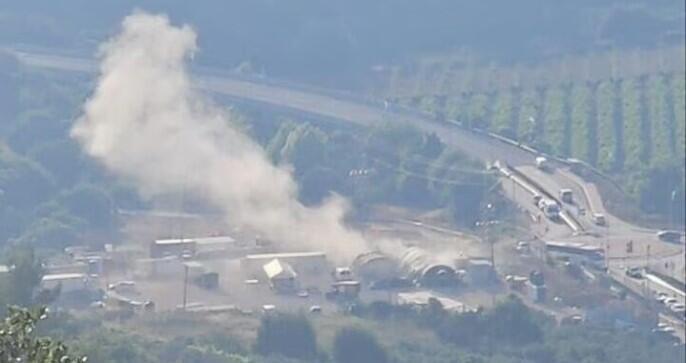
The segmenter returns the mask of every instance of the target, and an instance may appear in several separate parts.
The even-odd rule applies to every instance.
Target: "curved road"
[[[617,268],[649,264],[663,269],[659,271],[684,282],[683,247],[658,241],[653,231],[632,225],[608,214],[594,185],[586,182],[560,165],[556,165],[555,171],[545,173],[537,170],[534,165],[535,155],[518,147],[501,141],[482,133],[469,130],[443,122],[438,122],[415,112],[407,112],[392,106],[386,108],[364,100],[355,100],[350,97],[337,97],[331,92],[314,92],[303,87],[294,87],[265,80],[251,80],[241,79],[216,71],[206,70],[194,73],[194,84],[198,89],[235,99],[254,102],[276,108],[368,126],[386,119],[410,124],[426,132],[435,133],[444,142],[461,150],[473,158],[487,162],[498,160],[506,163],[534,180],[543,188],[555,196],[561,188],[573,188],[576,201],[575,205],[565,205],[565,210],[576,217],[588,233],[573,237],[564,227],[552,225],[551,236],[598,245],[606,248],[611,261],[621,261]],[[3,48],[17,56],[20,62],[28,66],[75,72],[96,74],[97,66],[96,61],[86,58],[68,57],[44,53],[23,52],[8,48]],[[604,213],[608,219],[609,227],[596,227],[589,219],[591,212]],[[515,199],[523,207],[531,210],[530,199],[519,194]],[[625,245],[631,240],[634,244],[634,251],[628,252]],[[579,209],[587,211],[584,215]]]

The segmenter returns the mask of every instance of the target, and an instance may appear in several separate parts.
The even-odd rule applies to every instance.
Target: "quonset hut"
[[[373,251],[358,255],[351,265],[354,275],[359,279],[368,282],[387,281],[398,277],[399,271],[398,261],[378,251]]]
[[[416,247],[412,247],[407,249],[400,259],[400,274],[410,280],[419,285],[428,286],[449,286],[455,284],[458,280],[458,275],[454,266],[454,262],[447,258],[431,254],[424,250]]]

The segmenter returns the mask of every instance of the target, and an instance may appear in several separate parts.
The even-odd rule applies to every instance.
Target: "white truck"
[[[540,156],[535,158],[536,167],[541,170],[546,170],[549,168],[549,164],[547,158]]]
[[[593,223],[599,226],[605,226],[607,222],[605,217],[603,214],[599,213],[594,213],[592,216]]]

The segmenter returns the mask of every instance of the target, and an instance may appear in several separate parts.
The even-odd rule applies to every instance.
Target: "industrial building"
[[[184,254],[194,255],[195,253],[196,243],[194,239],[162,239],[153,241],[150,247],[150,258],[159,258],[171,256],[180,256]]]
[[[185,254],[190,255],[220,255],[230,252],[236,245],[236,240],[229,236],[214,236],[212,237],[191,238],[169,239],[161,239],[153,241],[150,247],[150,257],[157,258],[168,256],[180,256]]]

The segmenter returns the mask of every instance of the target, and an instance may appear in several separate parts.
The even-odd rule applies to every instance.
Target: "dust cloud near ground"
[[[174,26],[166,16],[136,12],[123,20],[121,32],[100,47],[100,75],[95,90],[83,107],[83,112],[72,129],[72,135],[87,153],[98,160],[117,175],[135,184],[142,195],[149,198],[168,193],[190,193],[221,209],[227,221],[259,232],[264,238],[280,243],[286,249],[314,249],[326,251],[333,260],[352,260],[356,254],[366,251],[369,247],[360,233],[347,227],[343,221],[348,205],[341,197],[333,196],[317,207],[306,207],[297,200],[297,186],[288,170],[271,164],[262,148],[241,131],[226,114],[212,104],[207,97],[193,90],[185,62],[197,51],[197,35],[190,26]]]

